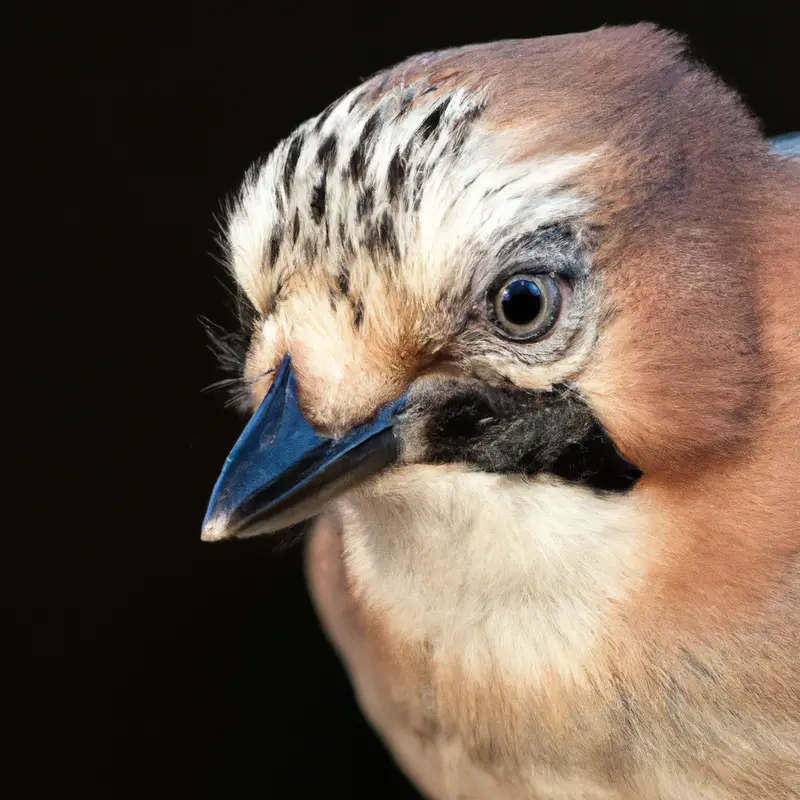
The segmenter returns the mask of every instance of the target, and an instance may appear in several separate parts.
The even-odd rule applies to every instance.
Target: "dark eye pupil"
[[[515,325],[527,325],[536,319],[540,313],[543,303],[541,290],[535,283],[522,279],[511,281],[504,289],[501,302],[503,314],[507,321]]]

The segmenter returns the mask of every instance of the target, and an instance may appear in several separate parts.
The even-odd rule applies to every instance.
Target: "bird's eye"
[[[493,291],[490,299],[490,313],[495,324],[510,338],[518,340],[534,340],[542,337],[552,328],[556,321],[561,307],[561,288],[558,280],[555,276],[547,274],[518,274],[504,281],[498,290]]]

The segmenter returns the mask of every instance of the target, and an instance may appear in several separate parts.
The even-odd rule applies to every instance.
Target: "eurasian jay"
[[[647,24],[539,39],[507,41],[420,55],[378,74],[300,127],[249,173],[227,217],[227,262],[246,303],[237,393],[252,417],[222,470],[202,529],[205,541],[278,532],[327,512],[339,521],[348,588],[361,623],[376,645],[396,701],[421,739],[447,743],[455,757],[497,777],[497,798],[770,799],[800,797],[800,162],[787,155],[798,139],[771,148],[736,93],[685,54],[682,38]],[[450,797],[469,796],[469,787],[453,787]]]

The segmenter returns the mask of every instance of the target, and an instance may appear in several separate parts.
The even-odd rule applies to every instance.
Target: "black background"
[[[414,797],[358,713],[342,671],[319,630],[306,596],[299,548],[277,553],[267,540],[212,546],[198,541],[208,491],[243,422],[223,407],[224,395],[200,390],[218,377],[197,316],[230,324],[229,303],[214,256],[214,214],[251,161],[362,78],[415,52],[496,38],[538,36],[648,19],[687,33],[695,52],[740,90],[770,135],[798,128],[796,26],[785,18],[784,2],[728,3],[719,14],[699,3],[395,2],[263,3],[257,8],[223,4],[108,5],[104,10],[62,4],[60,11],[31,5],[4,29],[21,53],[7,77],[6,129],[22,134],[24,149],[6,151],[7,171],[22,166],[26,180],[14,202],[21,218],[9,239],[4,273],[25,279],[24,289],[6,290],[6,394],[15,408],[5,416],[4,540],[14,547],[3,559],[12,615],[5,666],[19,667],[4,684],[4,749],[9,797],[38,796],[45,786],[101,797]]]

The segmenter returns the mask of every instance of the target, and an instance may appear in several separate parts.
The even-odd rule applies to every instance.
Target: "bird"
[[[227,339],[237,401],[249,419],[214,487],[201,535],[206,542],[279,534],[328,513],[338,520],[347,587],[360,623],[374,643],[396,702],[420,742],[446,743],[453,761],[475,766],[495,778],[497,798],[662,798],[666,800],[800,798],[800,165],[797,135],[771,143],[736,91],[694,57],[684,36],[649,22],[545,37],[475,44],[416,55],[369,78],[300,126],[251,168],[225,210],[225,261],[242,300],[238,356]],[[471,797],[469,786],[453,786],[447,797]]]

